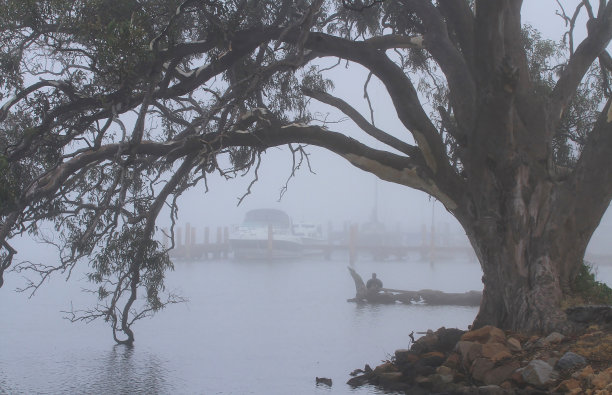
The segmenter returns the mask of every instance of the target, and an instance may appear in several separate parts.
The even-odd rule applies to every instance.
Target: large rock
[[[565,336],[562,334],[557,332],[553,332],[547,336],[543,338],[538,339],[536,342],[532,344],[533,347],[538,348],[543,348],[548,346],[551,345],[557,344],[565,340]]]
[[[529,362],[529,363],[522,371],[522,376],[525,382],[532,385],[540,387],[544,386],[550,382],[553,378],[553,368],[549,364],[544,361],[535,359]]]
[[[470,368],[472,364],[475,359],[481,356],[483,347],[480,343],[469,341],[464,341],[462,340],[457,343],[455,350],[457,353],[461,355],[462,365],[466,370]]]
[[[450,352],[454,348],[456,343],[460,340],[465,331],[454,328],[450,328],[448,329],[443,327],[434,332],[429,330],[426,335],[418,339],[411,347],[411,351],[415,353],[420,354],[436,351],[446,353]]]
[[[453,350],[457,342],[461,339],[462,335],[466,333],[466,331],[455,328],[446,328],[442,327],[435,332],[438,338],[438,343],[435,351],[447,353]]]
[[[543,339],[543,343],[546,345],[552,344],[556,344],[562,342],[565,338],[566,337],[562,334],[557,332],[552,332],[552,333],[547,336],[547,337]]]
[[[478,381],[483,382],[485,381],[485,377],[487,373],[493,369],[495,365],[494,362],[487,358],[481,358],[476,359],[473,363],[471,367],[470,371],[472,378]]]
[[[495,367],[485,374],[483,382],[488,385],[499,385],[510,378],[515,371],[520,367],[519,361],[509,361],[508,363]]]
[[[481,382],[487,385],[499,385],[510,378],[515,371],[521,366],[517,361],[508,361],[508,363],[500,365],[496,365],[494,362],[487,358],[477,358],[472,365],[471,372],[472,378]]]
[[[395,359],[398,364],[413,363],[417,360],[419,359],[417,355],[411,351],[407,349],[399,349],[395,351]]]
[[[429,330],[427,334],[417,340],[411,347],[411,351],[418,354],[427,353],[427,352],[436,351],[436,346],[438,343],[438,337],[433,331]]]
[[[482,357],[487,358],[495,362],[512,357],[512,356],[508,348],[501,343],[487,343],[482,345],[482,349],[481,353]]]
[[[374,373],[378,375],[383,373],[390,372],[397,372],[398,370],[393,363],[389,362],[386,362],[374,368]]]
[[[442,352],[436,351],[434,351],[421,355],[419,362],[420,363],[427,366],[436,367],[440,366],[445,360],[445,356]]]
[[[469,341],[483,343],[495,342],[500,343],[505,343],[506,338],[504,332],[500,329],[490,325],[488,325],[481,328],[471,331],[465,333],[461,338],[462,341]]]
[[[513,337],[511,337],[507,339],[507,345],[508,349],[512,352],[518,352],[522,351],[522,349],[521,344],[519,340]]]
[[[571,370],[578,367],[586,365],[587,362],[585,358],[578,354],[571,352],[567,352],[557,361],[556,367],[560,370]]]

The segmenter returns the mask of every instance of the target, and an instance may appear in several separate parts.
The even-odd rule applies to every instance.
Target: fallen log
[[[482,296],[482,292],[478,291],[470,291],[463,293],[447,293],[437,290],[425,289],[417,291],[412,291],[383,288],[376,290],[368,290],[361,276],[352,268],[348,267],[350,273],[354,281],[356,289],[356,297],[348,300],[349,302],[368,303],[394,303],[399,302],[407,304],[443,305],[466,306],[479,306]]]

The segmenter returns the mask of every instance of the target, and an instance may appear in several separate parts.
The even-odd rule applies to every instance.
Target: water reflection
[[[85,391],[89,393],[106,394],[131,394],[136,393],[163,394],[172,392],[166,377],[167,371],[163,362],[158,357],[143,350],[136,350],[136,346],[114,345],[106,355],[102,357],[100,363],[94,366],[104,368],[103,374],[95,375],[93,374],[89,377],[94,379]]]

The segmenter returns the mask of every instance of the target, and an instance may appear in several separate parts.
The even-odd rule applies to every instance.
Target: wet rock
[[[437,351],[433,351],[422,355],[419,362],[426,366],[437,367],[441,365],[445,360],[445,355],[442,353]]]
[[[380,375],[380,374],[388,372],[397,372],[398,370],[394,364],[390,362],[386,362],[374,368],[374,374]]]
[[[443,327],[436,331],[436,334],[438,338],[438,342],[436,350],[445,353],[447,353],[453,350],[456,344],[466,332],[466,331],[455,328],[447,328],[449,329]]]
[[[407,349],[399,349],[395,351],[395,359],[398,364],[411,363],[413,363],[419,359],[417,355],[411,351]]]
[[[404,375],[400,372],[393,372],[389,371],[391,372],[385,372],[378,375],[379,379],[380,380],[382,384],[389,383],[398,382],[402,381]]]
[[[458,369],[460,365],[461,361],[461,357],[458,353],[452,352],[454,353],[451,353],[443,364],[443,365],[448,367],[452,369]]]
[[[504,332],[500,329],[490,325],[488,325],[481,328],[471,331],[465,333],[461,338],[462,341],[469,341],[482,343],[495,342],[501,343],[505,343],[505,336]]]
[[[578,354],[571,352],[566,352],[558,361],[555,366],[560,370],[571,370],[581,366],[585,366],[587,362],[585,358]]]
[[[508,380],[512,375],[521,365],[516,361],[510,361],[509,363],[498,366],[495,367],[485,374],[483,382],[486,384],[499,385],[504,382]]]
[[[433,388],[433,383],[429,376],[419,376],[415,378],[415,383],[419,386],[426,389],[430,389]]]
[[[357,374],[362,374],[365,372],[361,369],[356,369],[350,373],[351,377],[352,375],[353,377],[359,375]]]
[[[457,343],[455,350],[461,357],[462,364],[466,369],[470,367],[475,359],[481,356],[482,352],[482,344],[475,342],[462,340]]]
[[[474,361],[471,371],[472,378],[473,378],[487,385],[498,385],[511,378],[512,374],[521,366],[517,361],[510,361],[506,364],[501,365],[497,365],[489,359],[485,358],[479,358]]]
[[[437,368],[436,371],[437,374],[446,375],[454,375],[455,373],[454,369],[444,365]]]
[[[347,381],[347,384],[353,387],[358,387],[369,383],[369,381],[372,377],[370,375],[364,374],[365,375],[357,376],[352,378]]]
[[[438,336],[432,331],[428,331],[428,333],[422,337],[417,340],[411,347],[411,351],[417,354],[421,354],[437,350],[435,349],[438,342]]]
[[[525,382],[532,385],[537,386],[543,386],[549,383],[553,378],[553,368],[549,364],[544,361],[535,359],[529,362],[529,363],[522,371],[522,376]]]
[[[430,376],[429,377],[433,384],[433,387],[441,390],[447,387],[447,385],[453,382],[454,377],[453,375],[436,373]]]
[[[434,367],[428,365],[424,365],[420,360],[418,363],[414,365],[414,370],[417,375],[426,376],[433,374],[436,371]]]
[[[507,339],[507,345],[508,349],[512,352],[518,352],[522,351],[522,349],[521,344],[519,340],[513,337],[511,337]]]
[[[494,362],[487,358],[481,358],[476,359],[473,363],[471,367],[470,372],[473,378],[478,381],[484,382],[486,374],[491,370],[492,370],[494,366]]]
[[[507,347],[500,343],[487,343],[482,346],[481,355],[483,357],[490,359],[495,362],[512,357],[510,352]]]

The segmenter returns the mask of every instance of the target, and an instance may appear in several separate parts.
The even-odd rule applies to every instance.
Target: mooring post
[[[228,258],[229,252],[229,227],[225,226],[227,227],[224,227],[223,240],[223,256],[224,258]]]
[[[349,260],[350,264],[353,264],[356,260],[357,255],[356,253],[356,249],[357,237],[358,229],[357,224],[353,224],[350,226],[349,241]]]
[[[422,241],[420,250],[421,258],[422,259],[424,260],[426,256],[428,247],[427,238],[427,228],[426,224],[422,224],[421,229],[422,237]]]
[[[217,258],[221,257],[220,256],[222,241],[222,229],[221,227],[217,227],[217,233],[215,253],[215,257]]]
[[[332,221],[328,221],[327,238],[327,246],[324,251],[324,258],[327,260],[331,260],[332,246],[333,224]]]
[[[210,250],[210,238],[209,240],[210,232],[208,225],[204,230],[204,254],[203,254],[205,259],[208,259],[208,255]]]
[[[191,226],[189,222],[187,222],[185,226],[185,255],[187,259],[191,259]]]

